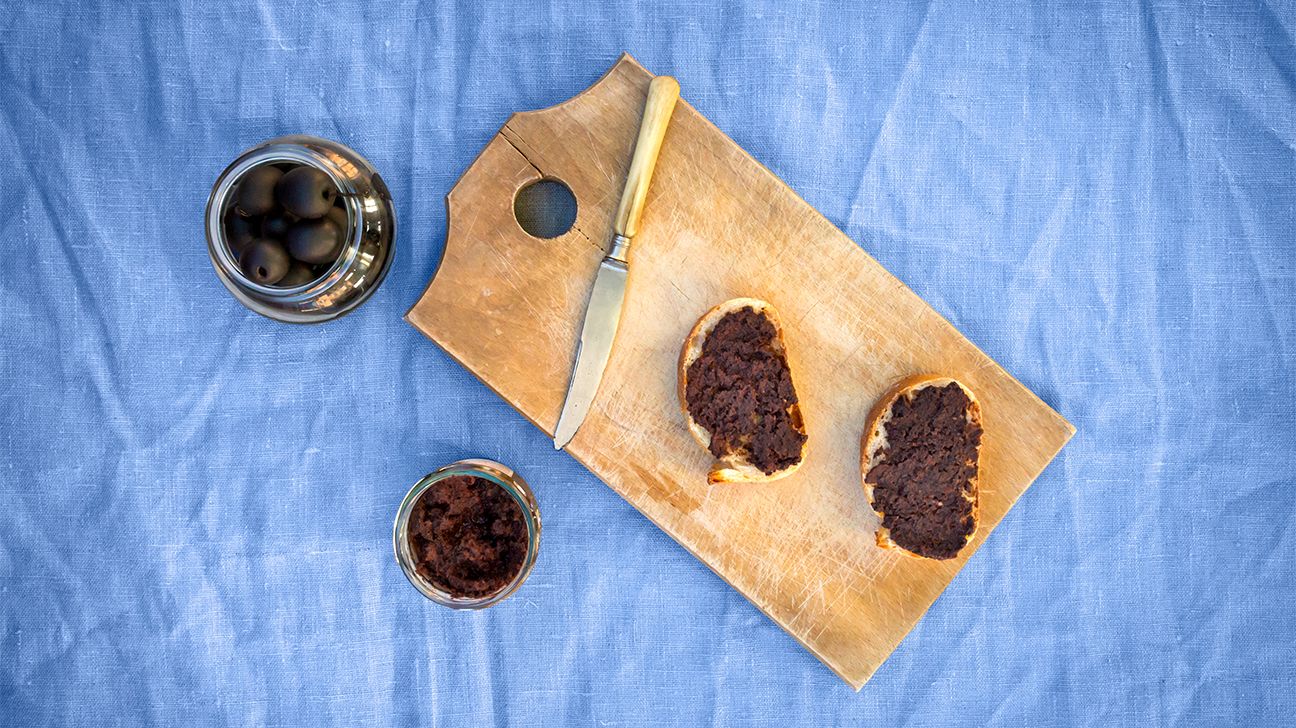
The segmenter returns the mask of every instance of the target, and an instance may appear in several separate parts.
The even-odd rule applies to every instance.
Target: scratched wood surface
[[[593,410],[567,451],[858,689],[890,654],[1075,430],[964,337],[916,295],[683,100],[667,134],[632,257],[620,331]],[[536,425],[552,435],[562,405],[585,305],[621,190],[651,74],[625,55],[594,86],[560,106],[513,115],[448,194],[449,227],[444,256],[436,275],[406,318]],[[920,372],[943,372],[967,383],[983,402],[985,431],[981,483],[981,529],[960,558],[946,562],[926,562],[875,546],[876,517],[865,500],[860,477],[860,439],[870,407],[898,379]],[[717,303],[735,296],[754,296],[774,303],[785,323],[793,370],[810,436],[807,461],[795,475],[775,483],[707,485],[708,456],[688,434],[676,395],[677,356],[696,318]],[[567,234],[546,240],[529,237],[512,214],[515,191],[542,177],[556,178],[570,186],[578,201],[577,223]]]

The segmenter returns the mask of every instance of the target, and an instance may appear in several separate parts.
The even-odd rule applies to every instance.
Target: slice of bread
[[[899,549],[904,553],[918,558],[953,559],[973,537],[978,526],[978,493],[979,459],[983,432],[980,403],[970,389],[953,378],[942,376],[920,375],[903,380],[878,402],[870,415],[862,440],[861,468],[864,490],[870,505],[881,520],[876,535],[878,546],[887,549]],[[970,478],[945,472],[940,473],[946,493],[955,492],[970,504],[970,528],[966,521],[947,524],[944,546],[918,545],[921,540],[910,534],[900,535],[899,540],[907,545],[897,544],[897,535],[886,524],[896,525],[903,518],[949,518],[950,510],[942,507],[946,504],[928,492],[918,499],[916,494],[908,494],[909,502],[927,500],[932,505],[916,512],[898,513],[889,521],[884,507],[879,501],[874,482],[870,482],[870,473],[886,462],[889,455],[888,426],[895,414],[896,405],[903,400],[911,403],[917,394],[929,388],[944,388],[955,384],[967,398],[963,413],[969,428],[962,434],[974,438]],[[964,450],[969,446],[964,437],[960,437]],[[907,488],[918,488],[918,484],[906,483]],[[930,461],[932,456],[929,449],[924,455]],[[961,510],[962,506],[956,506],[952,510]]]
[[[701,317],[686,339],[680,356],[678,376],[678,392],[680,403],[689,431],[702,446],[710,452],[712,441],[712,433],[694,418],[688,403],[689,368],[702,356],[707,337],[726,316],[749,308],[762,316],[772,324],[776,333],[768,347],[785,361],[790,372],[792,368],[781,324],[774,308],[767,302],[752,298],[735,298],[719,304]],[[742,446],[716,458],[708,475],[708,483],[773,481],[787,476],[796,471],[804,460],[807,440],[804,422],[799,404],[794,401],[786,410],[793,430],[801,435],[800,449],[795,462],[768,473],[752,463],[748,451]]]

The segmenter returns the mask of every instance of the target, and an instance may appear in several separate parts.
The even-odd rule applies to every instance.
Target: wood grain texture
[[[924,302],[687,103],[680,101],[666,136],[635,244],[620,330],[594,407],[567,451],[858,689],[873,674],[1075,430],[985,355]],[[613,224],[651,74],[625,55],[597,84],[562,105],[512,116],[448,195],[449,231],[440,270],[406,318],[535,424],[552,435],[572,367],[583,309]],[[985,433],[981,477],[981,528],[959,559],[943,562],[918,560],[876,547],[877,518],[864,498],[860,470],[860,441],[870,408],[900,378],[924,372],[949,374],[973,388],[983,404]],[[783,319],[810,439],[806,462],[796,474],[774,483],[707,485],[711,457],[689,436],[676,394],[676,365],[682,343],[696,320],[712,305],[742,295],[772,302]],[[559,178],[573,190],[579,205],[574,229],[553,240],[534,239],[520,229],[511,211],[516,190],[541,177]]]

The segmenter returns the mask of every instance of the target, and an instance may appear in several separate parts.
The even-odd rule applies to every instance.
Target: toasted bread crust
[[[861,477],[866,498],[879,519],[876,539],[878,546],[884,549],[894,549],[914,558],[925,559],[929,558],[911,552],[898,545],[891,538],[889,529],[881,525],[884,514],[875,504],[873,485],[866,479],[886,443],[885,425],[890,418],[893,406],[902,397],[910,397],[919,390],[929,387],[942,387],[952,383],[957,384],[969,399],[967,412],[969,419],[979,426],[983,425],[979,400],[967,386],[952,377],[936,375],[923,374],[907,377],[898,383],[876,403],[870,413],[861,442]],[[964,546],[972,541],[980,525],[979,512],[979,468],[978,474],[971,479],[973,528],[964,542]]]
[[[734,298],[717,305],[705,313],[692,328],[683,345],[678,365],[677,390],[680,405],[687,427],[696,441],[709,451],[712,435],[690,415],[687,403],[687,373],[690,366],[700,355],[707,335],[729,313],[749,307],[762,314],[773,324],[776,333],[774,344],[788,362],[789,370],[794,370],[781,323],[773,306],[763,300],[752,298]],[[708,483],[773,481],[793,474],[804,461],[808,445],[808,438],[796,463],[768,475],[736,455],[715,460],[708,474]],[[789,411],[795,428],[804,434],[805,426],[799,404],[793,404]]]

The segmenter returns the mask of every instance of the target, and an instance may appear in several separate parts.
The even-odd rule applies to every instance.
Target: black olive
[[[295,215],[284,210],[277,208],[262,219],[261,232],[264,237],[273,238],[282,240],[287,234],[289,230],[298,219]]]
[[[295,287],[300,286],[315,280],[318,276],[314,270],[308,265],[299,261],[293,261],[286,275],[275,284],[279,287]]]
[[[337,258],[341,248],[341,231],[328,217],[316,220],[303,220],[293,225],[288,234],[286,241],[291,256],[302,262],[315,264],[329,262]]]
[[[255,239],[259,221],[255,218],[243,217],[232,208],[226,212],[223,222],[223,231],[224,237],[229,247],[236,255],[240,253]]]
[[[255,167],[245,173],[239,182],[236,194],[236,204],[239,210],[247,216],[262,215],[271,211],[275,206],[275,192],[278,184],[285,175],[280,169],[270,165]]]
[[[348,212],[343,208],[338,206],[333,206],[328,212],[326,217],[334,222],[335,224],[342,233],[342,237],[345,242],[349,228]]]
[[[276,196],[285,209],[301,218],[312,219],[323,217],[332,206],[338,192],[336,187],[327,174],[313,167],[301,166],[283,175],[275,189]]]
[[[245,275],[254,282],[264,285],[273,285],[282,279],[287,273],[290,267],[291,261],[282,244],[277,241],[268,239],[257,239],[240,255],[240,265]]]

